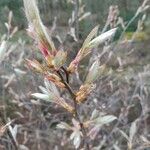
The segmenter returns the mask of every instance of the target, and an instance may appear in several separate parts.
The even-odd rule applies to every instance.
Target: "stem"
[[[64,72],[66,76],[66,80],[69,85],[69,75],[66,69],[62,66],[61,68]]]
[[[70,94],[72,98],[74,103],[75,113],[76,114],[74,114],[80,125],[81,131],[83,134],[84,140],[83,138],[83,143],[85,147],[86,150],[90,150],[89,144],[87,140],[87,136],[86,129],[85,129],[83,124],[80,118],[80,116],[78,112],[78,109],[76,100],[76,96],[74,92],[70,86],[64,79],[61,73],[59,72],[61,71],[57,71],[57,73],[60,77],[63,83],[65,84],[66,88]],[[68,72],[66,71],[64,72],[68,74]],[[64,67],[63,69],[65,69]]]

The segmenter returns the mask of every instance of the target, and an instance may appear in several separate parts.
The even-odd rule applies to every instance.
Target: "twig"
[[[82,120],[81,122],[80,116],[78,112],[78,109],[76,100],[76,96],[74,92],[70,86],[64,79],[61,73],[59,72],[61,71],[57,71],[57,73],[60,77],[63,83],[65,84],[66,88],[70,94],[72,98],[74,103],[75,113],[76,114],[74,114],[80,125],[81,131],[82,132],[84,137],[83,142],[86,150],[90,150],[89,144],[87,140],[87,135],[86,130],[83,125]],[[66,71],[64,72],[68,74],[68,72]],[[64,68],[63,68],[64,70],[66,69]]]
[[[62,66],[61,68],[64,72],[66,76],[66,80],[69,85],[69,75],[66,69]]]

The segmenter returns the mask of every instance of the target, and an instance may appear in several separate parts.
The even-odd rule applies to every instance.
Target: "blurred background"
[[[112,114],[118,117],[118,122],[102,127],[98,132],[95,139],[91,140],[94,150],[127,150],[130,146],[126,136],[135,136],[131,141],[133,150],[150,150],[150,57],[150,0],[38,0],[38,4],[42,20],[47,27],[57,48],[67,50],[69,58],[67,64],[75,57],[77,52],[88,34],[96,25],[100,25],[99,30],[99,34],[116,27],[118,28],[116,35],[113,39],[98,47],[92,54],[82,61],[79,70],[78,80],[73,83],[75,89],[79,88],[79,84],[84,80],[88,69],[98,55],[102,64],[107,64],[107,70],[97,82],[97,86],[93,93],[89,96],[88,100],[80,111],[88,118],[92,113],[95,108],[102,113]],[[25,59],[36,59],[40,62],[43,62],[43,58],[32,39],[27,35],[26,30],[28,27],[28,23],[26,19],[22,0],[0,0],[0,46],[2,46],[3,40],[7,42],[5,54],[2,55],[0,48],[0,150],[15,150],[16,142],[21,150],[74,150],[72,142],[70,142],[68,132],[56,129],[56,125],[61,121],[65,121],[71,124],[71,115],[53,104],[36,100],[31,97],[31,93],[39,92],[39,86],[43,84],[43,77],[30,69],[26,64]],[[12,128],[11,133],[7,132],[1,136],[1,128],[10,121]],[[136,129],[133,129],[132,123],[136,122]],[[60,93],[66,97],[69,96],[64,92]],[[9,135],[13,133],[15,136]],[[133,134],[132,130],[136,131]]]
[[[128,21],[134,16],[136,11],[141,4],[142,4],[143,0],[131,0],[133,1],[127,0],[82,0],[81,4],[83,8],[82,8],[84,12],[89,12],[90,16],[80,21],[79,26],[80,30],[85,34],[87,34],[91,28],[97,24],[100,24],[100,28],[103,28],[107,20],[108,13],[109,11],[109,7],[112,5],[117,5],[119,10],[119,15],[125,20],[123,21]],[[39,2],[39,6],[41,14],[42,19],[46,25],[51,27],[55,18],[57,17],[57,24],[62,27],[67,27],[69,18],[71,18],[72,12],[75,8],[75,4],[72,3],[75,3],[71,0],[60,0],[62,1],[56,0],[40,0]],[[26,27],[27,23],[24,12],[23,8],[23,4],[22,0],[1,0],[0,3],[0,16],[1,14],[0,21],[0,28],[1,34],[5,32],[5,28],[2,23],[7,21],[7,15],[9,11],[12,11],[14,15],[13,22],[13,24],[18,26],[20,31],[24,29]],[[129,28],[128,30],[133,32],[136,30],[137,26],[137,22],[139,18],[136,18],[135,20]],[[148,10],[148,14],[145,28],[148,28],[149,22],[149,11]]]

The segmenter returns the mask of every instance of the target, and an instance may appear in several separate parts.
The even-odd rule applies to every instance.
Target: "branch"
[[[80,116],[78,112],[78,109],[76,100],[76,96],[74,92],[70,86],[64,79],[61,73],[59,72],[61,71],[57,71],[57,73],[61,79],[64,84],[65,84],[66,88],[70,94],[72,98],[74,103],[75,113],[76,114],[74,114],[80,125],[81,131],[82,132],[84,137],[83,142],[85,146],[86,150],[90,150],[89,144],[87,140],[87,135],[86,130],[83,125],[82,120],[81,122]],[[63,68],[64,72],[68,74],[68,72],[64,69],[66,68]]]

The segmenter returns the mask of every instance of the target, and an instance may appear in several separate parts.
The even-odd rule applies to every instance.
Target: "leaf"
[[[16,68],[13,70],[17,73],[16,74],[21,76],[22,75],[26,74],[26,72],[18,68]]]
[[[98,110],[94,109],[94,111],[92,113],[90,120],[92,120],[98,117],[99,113]]]
[[[135,120],[131,125],[129,133],[129,140],[132,144],[133,137],[134,137],[137,130],[136,122],[137,123]]]
[[[55,97],[55,98],[54,102],[66,109],[68,112],[73,113],[74,113],[74,108],[63,99],[64,98],[59,97]]]
[[[101,126],[100,125],[96,125],[89,131],[88,136],[90,136],[90,137],[93,141],[95,139],[97,134],[98,134],[99,131]]]
[[[59,92],[54,83],[50,82],[46,79],[45,78],[44,83],[45,85],[47,90],[50,92],[53,92],[56,96],[60,97],[60,96]]]
[[[98,124],[102,125],[107,124],[117,119],[117,117],[112,115],[108,115],[104,116],[101,116],[93,121],[96,122]]]
[[[29,150],[29,148],[24,145],[20,145],[19,143],[19,150]]]
[[[81,21],[86,18],[90,16],[91,14],[91,12],[87,12],[85,13],[77,20]]]
[[[73,129],[72,128],[71,126],[64,122],[60,122],[57,126],[57,128],[69,130]]]
[[[117,29],[118,28],[113,28],[115,29],[112,29],[102,34],[95,38],[91,41],[90,42],[87,47],[89,48],[93,48],[98,46],[98,45],[103,43],[107,40],[113,37]]]
[[[98,26],[96,26],[90,33],[85,40],[82,46],[77,55],[77,57],[78,57],[82,59],[91,52],[91,50],[90,52],[91,48],[89,48],[89,44],[92,39],[92,37],[93,39],[96,34],[97,34],[98,30]]]
[[[77,130],[75,131],[70,135],[70,139],[73,140],[73,143],[76,149],[79,148],[81,141],[81,132]]]
[[[100,65],[99,60],[96,60],[93,64],[89,70],[88,74],[86,78],[85,83],[92,83],[93,82],[98,78],[99,74],[99,67]]]
[[[73,124],[76,129],[80,129],[80,127],[79,122],[75,119],[73,117],[72,122]]]
[[[119,129],[117,130],[122,134],[124,138],[126,138],[127,141],[129,141],[129,137],[128,136],[125,132]]]
[[[13,127],[10,125],[8,126],[12,136],[13,136],[13,138],[17,144],[16,136],[17,138],[18,125],[16,125]]]
[[[114,144],[113,147],[115,150],[121,150],[117,144]]]
[[[97,26],[93,29],[92,30],[89,34],[85,40],[81,49],[85,49],[86,47],[92,39],[92,37],[93,39],[96,34],[97,34],[99,26]]]
[[[77,133],[75,137],[74,138],[73,142],[75,146],[76,149],[79,148],[81,142],[81,138],[80,133]]]
[[[23,0],[25,9],[26,16],[28,20],[29,24],[30,25],[34,27],[35,35],[37,39],[35,39],[39,41],[38,42],[42,43],[44,47],[45,47],[50,51],[54,52],[56,51],[53,41],[52,41],[50,36],[49,35],[45,26],[44,26],[40,17],[39,11],[38,9],[36,0]]]
[[[49,92],[48,91],[45,87],[41,86],[39,86],[39,87],[42,92],[43,93],[48,95]]]
[[[150,145],[150,141],[145,137],[142,135],[141,134],[140,138],[143,142]]]
[[[44,100],[47,101],[51,101],[52,100],[50,96],[47,94],[38,93],[34,93],[30,95],[32,95],[32,96],[38,99]]]
[[[5,55],[7,48],[7,42],[6,41],[2,41],[1,45],[0,46],[0,62],[2,62],[5,56]]]
[[[55,96],[51,95],[51,93],[47,94],[38,93],[34,93],[30,95],[34,96],[33,97],[46,101],[53,102],[54,97]]]
[[[42,73],[44,72],[43,66],[36,60],[35,59],[31,61],[31,60],[26,59],[28,66],[35,70],[36,71]]]

